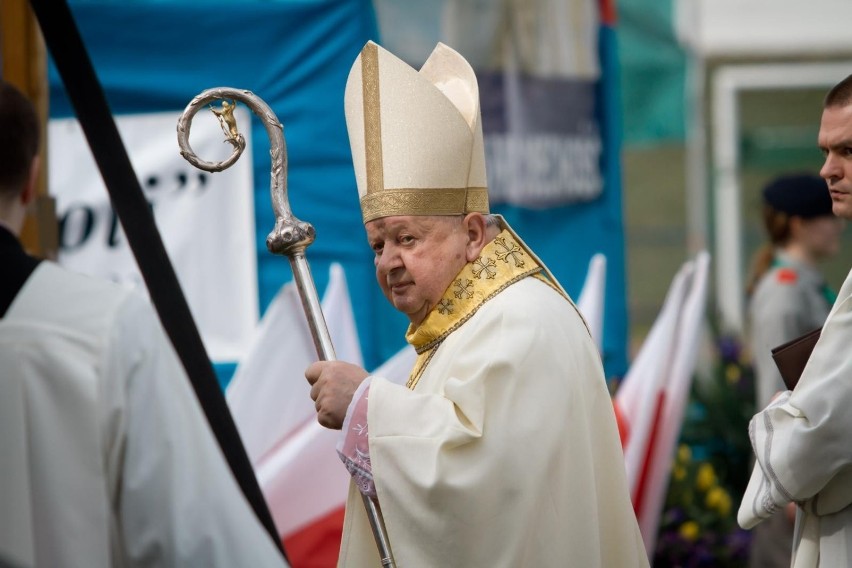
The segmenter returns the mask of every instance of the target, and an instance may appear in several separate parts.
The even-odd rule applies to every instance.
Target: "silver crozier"
[[[225,87],[207,89],[195,97],[187,106],[177,122],[178,141],[181,155],[196,168],[211,172],[220,172],[235,164],[245,147],[245,139],[238,131],[234,111],[237,101],[241,101],[254,112],[265,126],[270,142],[271,166],[271,200],[276,216],[276,224],[266,240],[267,247],[271,253],[288,256],[289,261],[317,352],[320,360],[332,361],[336,359],[334,350],[304,250],[316,239],[313,226],[296,218],[292,213],[288,202],[286,176],[287,157],[282,125],[270,107],[261,99],[249,91]],[[198,110],[214,101],[223,101],[220,107],[210,107],[222,126],[226,139],[233,147],[233,151],[228,158],[220,162],[209,162],[199,159],[190,147],[189,138],[192,118]],[[383,567],[396,568],[381,514],[376,502],[362,495],[367,514],[376,542]]]

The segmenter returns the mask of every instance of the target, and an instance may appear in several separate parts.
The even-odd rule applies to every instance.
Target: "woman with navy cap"
[[[825,180],[815,175],[788,175],[773,180],[763,189],[763,217],[768,240],[754,255],[747,291],[749,298],[749,340],[754,360],[756,378],[755,393],[757,410],[764,408],[778,392],[787,390],[771,356],[771,349],[822,326],[834,302],[835,295],[826,282],[817,264],[837,253],[844,221],[832,215],[832,201]],[[793,529],[793,515],[778,514],[754,528],[750,567],[790,567]]]

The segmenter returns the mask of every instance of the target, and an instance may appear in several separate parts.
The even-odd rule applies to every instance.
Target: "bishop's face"
[[[818,144],[825,157],[825,161],[820,171],[820,175],[826,180],[833,203],[833,211],[835,215],[848,219],[852,219],[852,104],[847,104],[843,106],[832,106],[824,109],[822,116],[818,138]]]
[[[413,325],[418,326],[441,298],[446,290],[467,262],[466,253],[468,235],[463,227],[462,216],[393,216],[373,220],[365,224],[368,241],[375,254],[374,261],[378,283],[384,294],[395,308],[406,314]]]

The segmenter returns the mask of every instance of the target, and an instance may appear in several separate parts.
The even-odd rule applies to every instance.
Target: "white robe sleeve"
[[[361,493],[375,500],[376,496],[369,451],[369,429],[367,421],[367,415],[369,392],[372,377],[367,377],[356,390],[347,410],[341,430],[341,434],[337,446],[338,454],[352,478],[353,482]]]
[[[218,446],[180,363],[150,307],[141,299],[128,300],[117,318],[103,362],[107,377],[106,384],[105,448],[117,512],[117,529],[124,548],[124,563],[133,566],[182,566],[186,567],[285,566],[285,562],[242,494]]]
[[[757,462],[738,515],[740,525],[749,528],[790,501],[802,503],[807,512],[818,515],[832,514],[852,504],[852,454],[849,450],[849,437],[852,430],[852,338],[852,278],[848,278],[840,297],[825,325],[821,336],[795,390],[779,398],[754,417],[750,425],[750,434]]]

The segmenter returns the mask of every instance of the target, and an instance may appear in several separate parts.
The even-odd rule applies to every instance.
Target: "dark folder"
[[[822,328],[818,328],[804,335],[787,342],[771,350],[772,356],[787,388],[791,390],[795,387],[820,336]]]

